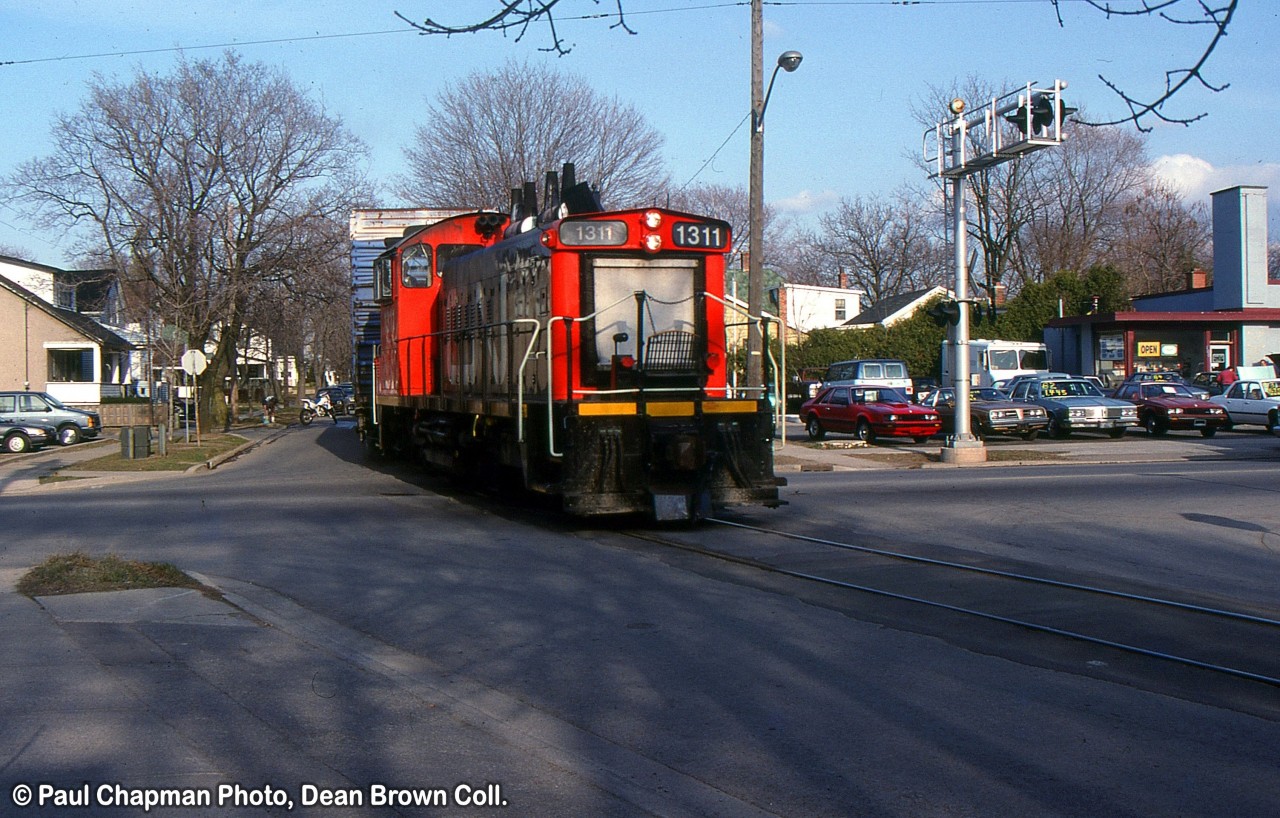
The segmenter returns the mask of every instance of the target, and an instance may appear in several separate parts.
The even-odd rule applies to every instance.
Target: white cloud
[[[1179,191],[1188,204],[1210,205],[1210,196],[1213,192],[1237,186],[1248,185],[1267,187],[1269,233],[1273,241],[1280,237],[1280,163],[1259,162],[1249,165],[1215,167],[1206,160],[1186,154],[1160,156],[1152,163],[1152,170],[1158,178],[1169,183]]]
[[[1268,187],[1268,198],[1273,204],[1280,205],[1276,200],[1280,193],[1280,163],[1266,163],[1260,162],[1250,165],[1215,167],[1206,160],[1187,154],[1159,156],[1152,164],[1152,169],[1156,176],[1174,186],[1188,202],[1208,204],[1211,192],[1242,185],[1256,185]]]
[[[805,189],[790,197],[770,200],[770,205],[782,212],[797,214],[809,214],[832,208],[839,202],[839,195],[831,189],[817,192]]]

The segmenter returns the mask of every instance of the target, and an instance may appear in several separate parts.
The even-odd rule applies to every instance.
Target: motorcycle
[[[319,399],[303,398],[299,416],[300,425],[307,426],[318,416],[331,418],[337,424],[337,414],[328,395],[321,395]]]

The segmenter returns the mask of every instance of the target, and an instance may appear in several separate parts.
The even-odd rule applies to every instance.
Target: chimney
[[[1007,299],[1007,286],[1003,284],[998,284],[995,286],[994,297],[995,306],[1001,307],[1005,306]]]
[[[849,274],[841,268],[838,274],[838,284],[841,289],[851,289],[851,284]]]
[[[1206,271],[1200,268],[1195,268],[1187,274],[1187,290],[1202,289],[1207,287],[1207,275]]]

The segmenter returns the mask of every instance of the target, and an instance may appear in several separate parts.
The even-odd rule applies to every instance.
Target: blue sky
[[[460,24],[495,11],[498,0],[307,0],[172,2],[168,0],[0,0],[0,175],[50,151],[53,116],[79,108],[93,73],[127,80],[137,68],[165,72],[183,48],[189,57],[215,57],[229,45],[251,60],[278,66],[371,147],[370,177],[387,181],[403,167],[403,152],[427,104],[447,83],[512,58],[554,62],[556,69],[583,76],[599,91],[636,106],[665,138],[664,151],[674,181],[745,186],[747,180],[750,16],[747,0],[623,0],[634,36],[610,27],[614,0],[561,0],[559,30],[572,52],[562,58],[544,52],[550,41],[542,29],[531,30],[520,42],[496,33],[429,38],[409,32],[393,13]],[[922,130],[911,114],[933,87],[944,87],[971,75],[1000,87],[1067,79],[1071,101],[1099,119],[1123,114],[1121,104],[1097,77],[1101,73],[1135,95],[1157,95],[1169,70],[1188,66],[1199,55],[1209,30],[1148,20],[1109,20],[1077,0],[1062,0],[1062,28],[1049,0],[929,0],[911,5],[886,0],[765,3],[765,70],[784,49],[800,50],[805,60],[794,74],[779,74],[767,116],[765,196],[772,206],[807,223],[845,196],[887,194],[924,179],[912,161],[921,151]],[[1214,55],[1205,77],[1231,88],[1217,94],[1195,87],[1174,101],[1173,116],[1208,115],[1189,127],[1156,123],[1148,144],[1152,162],[1192,200],[1208,202],[1208,192],[1240,183],[1271,187],[1271,237],[1280,238],[1280,59],[1280,3],[1243,0],[1229,35]],[[44,264],[69,265],[70,241],[54,232],[36,231],[9,208],[0,205],[0,245],[26,250]],[[388,193],[386,205],[432,204],[399,202]]]

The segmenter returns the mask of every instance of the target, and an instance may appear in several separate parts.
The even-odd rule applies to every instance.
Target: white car
[[[1280,427],[1280,379],[1246,379],[1233,382],[1222,394],[1213,396],[1209,400],[1226,408],[1230,425],[1252,424],[1265,426],[1273,435]]]

